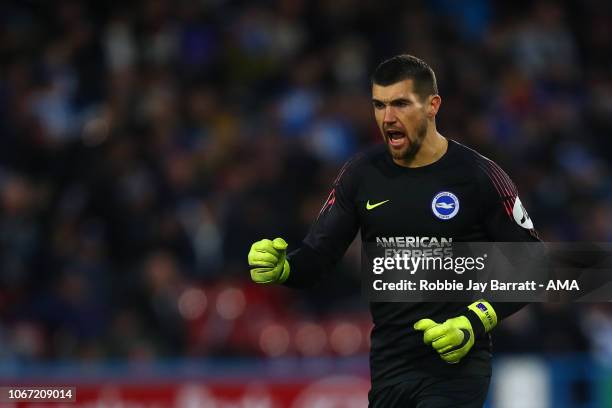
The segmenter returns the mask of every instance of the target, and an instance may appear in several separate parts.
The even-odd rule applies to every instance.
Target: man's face
[[[428,123],[426,110],[427,106],[413,90],[413,80],[407,79],[385,87],[373,83],[372,92],[372,99],[376,121],[391,155],[395,161],[410,162],[418,152],[427,133]]]

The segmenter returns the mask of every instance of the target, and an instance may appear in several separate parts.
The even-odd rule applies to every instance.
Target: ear
[[[441,104],[441,97],[438,95],[431,95],[428,97],[427,116],[430,118],[434,118],[437,114]]]

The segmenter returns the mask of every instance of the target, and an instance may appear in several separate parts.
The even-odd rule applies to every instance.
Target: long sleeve
[[[482,210],[484,218],[485,231],[490,241],[495,242],[525,242],[527,246],[534,242],[541,242],[532,220],[528,214],[519,197],[517,188],[508,175],[494,162],[483,157],[478,162],[482,202]],[[497,315],[498,322],[522,309],[528,303],[520,302],[490,302]],[[471,313],[468,317],[473,323],[480,320],[475,314]],[[482,324],[477,323],[478,331],[483,330]]]
[[[300,248],[290,253],[288,257],[291,269],[291,273],[285,285],[292,287],[306,287],[311,286],[319,280],[322,274],[330,272],[342,257],[356,235],[359,227],[355,204],[355,197],[358,180],[358,163],[361,156],[356,156],[345,164],[340,171],[333,184],[330,192],[314,223],[311,227]]]

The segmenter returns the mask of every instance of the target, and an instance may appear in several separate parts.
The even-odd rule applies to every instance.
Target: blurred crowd
[[[603,0],[553,2],[543,1],[432,0],[419,2],[360,0],[177,1],[159,0],[117,3],[66,0],[54,2],[16,1],[2,3],[0,17],[0,355],[1,361],[96,360],[111,359],[147,360],[167,357],[325,355],[349,355],[368,351],[369,320],[366,302],[359,296],[359,246],[353,245],[340,268],[321,287],[306,291],[258,287],[250,282],[245,256],[253,240],[282,236],[295,248],[317,214],[342,163],[360,149],[380,141],[371,110],[369,74],[382,59],[406,52],[425,59],[436,71],[443,103],[437,122],[440,133],[476,149],[498,162],[513,178],[541,236],[548,241],[609,241],[612,237],[612,4]],[[531,305],[499,327],[495,348],[504,351],[591,351],[612,360],[612,310],[602,305]]]

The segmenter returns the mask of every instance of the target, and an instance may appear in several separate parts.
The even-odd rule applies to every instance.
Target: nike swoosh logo
[[[384,204],[390,201],[391,200],[387,200],[380,202],[372,204],[369,203],[369,199],[366,204],[366,208],[367,210],[371,210]]]

